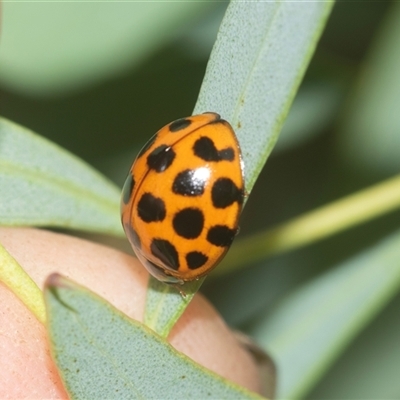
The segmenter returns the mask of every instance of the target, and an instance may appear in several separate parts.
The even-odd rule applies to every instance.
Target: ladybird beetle
[[[151,274],[162,282],[173,284],[195,280],[207,274],[218,264],[229,248],[238,230],[238,220],[243,204],[244,192],[243,165],[238,141],[230,124],[215,113],[208,112],[203,114],[180,119],[170,123],[157,132],[140,151],[130,170],[122,191],[121,210],[123,228],[137,256]]]

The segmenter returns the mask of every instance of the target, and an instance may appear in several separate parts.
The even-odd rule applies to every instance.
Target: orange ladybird
[[[208,112],[174,121],[164,127],[153,136],[141,150],[131,168],[123,188],[121,205],[122,221],[125,232],[137,256],[150,273],[159,280],[168,283],[181,283],[194,280],[207,274],[218,264],[228,250],[238,230],[238,220],[242,209],[244,194],[243,165],[238,141],[230,124],[215,113]]]

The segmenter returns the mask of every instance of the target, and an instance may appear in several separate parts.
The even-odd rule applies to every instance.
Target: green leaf
[[[117,187],[81,160],[56,145],[26,129],[3,118],[0,118],[0,185],[1,189],[0,206],[0,224],[7,226],[49,226],[78,229],[118,235],[122,235],[122,230],[119,218],[119,204],[120,192]]]
[[[400,53],[397,49],[400,38],[400,5],[397,1],[390,5],[390,9],[378,35],[374,38],[372,47],[365,62],[353,95],[346,105],[346,113],[340,131],[339,141],[340,149],[345,157],[347,162],[354,166],[365,174],[375,173],[381,176],[398,173],[400,166],[399,150],[400,146],[400,117],[398,111],[398,105],[400,101]]]
[[[2,50],[0,54],[0,79],[3,86],[33,95],[47,95],[65,93],[97,82],[137,65],[163,45],[177,37],[192,19],[196,19],[202,11],[213,6],[212,2],[184,1],[177,2],[163,1],[154,2],[118,1],[69,1],[57,2],[19,1],[4,2],[4,25],[2,31]]]
[[[25,305],[35,316],[41,323],[45,323],[45,307],[42,292],[36,284],[25,271],[17,262],[6,250],[0,243],[0,282],[4,283]]]
[[[186,308],[205,279],[201,277],[198,281],[187,282],[182,285],[167,285],[150,276],[146,299],[146,311],[144,317],[144,324],[155,331],[162,337],[167,337],[170,331]]]
[[[207,111],[215,111],[230,122],[238,137],[242,151],[245,168],[246,190],[250,192],[260,172],[278,137],[287,114],[311,57],[314,51],[333,5],[333,1],[319,2],[289,2],[273,1],[269,2],[259,1],[247,2],[233,1],[229,6],[222,22],[217,40],[214,46],[200,93],[194,112],[195,114]]]
[[[362,333],[351,345],[307,397],[316,400],[325,398],[336,399],[396,399],[400,390],[400,382],[398,378],[398,372],[400,368],[400,348],[399,344],[400,324],[399,312],[400,306],[400,295],[396,297]]]
[[[48,319],[48,325],[52,352],[67,390],[72,398],[81,399],[124,399],[148,399],[152,398],[173,399],[198,399],[202,398],[257,399],[262,398],[224,379],[200,366],[176,350],[152,331],[136,321],[130,319],[94,294],[55,273],[48,279],[45,291]]]
[[[275,155],[277,151],[284,151],[291,149],[312,139],[325,130],[333,121],[337,113],[344,96],[343,90],[337,84],[321,81],[317,81],[301,87],[295,98],[276,145],[274,149]]]
[[[244,163],[246,189],[249,193],[254,183],[277,139],[278,135],[306,68],[312,55],[332,6],[333,2],[296,3],[275,1],[271,2],[255,1],[250,3],[246,2],[232,1],[229,5],[221,26],[208,66],[194,114],[209,111],[217,112],[231,123],[237,134],[241,146]],[[153,320],[155,307],[162,311],[163,328],[161,321],[161,313],[157,324],[151,325],[164,336],[172,326],[169,321],[176,321],[184,310],[188,303],[186,298],[179,298],[171,288],[166,291],[152,290],[148,298],[145,311],[145,321]]]
[[[278,304],[271,312],[253,326],[251,331],[259,343],[270,352],[276,362],[280,377],[278,381],[278,397],[294,399],[303,397],[313,386],[354,337],[383,309],[398,291],[400,287],[400,231],[364,253],[327,272],[301,287]]]

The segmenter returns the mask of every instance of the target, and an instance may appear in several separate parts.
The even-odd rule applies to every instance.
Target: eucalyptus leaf
[[[394,299],[350,346],[307,397],[310,400],[319,400],[323,398],[340,399],[396,399],[400,390],[400,381],[397,374],[400,369],[400,348],[399,344],[400,330],[400,320],[399,316],[400,302],[400,295]]]
[[[301,87],[295,98],[287,118],[284,124],[278,141],[274,149],[274,154],[279,151],[286,151],[302,144],[314,138],[321,133],[332,123],[341,103],[344,94],[340,87],[329,82],[313,82]]]
[[[167,337],[170,331],[188,305],[203,282],[204,278],[190,282],[187,282],[182,285],[168,285],[150,276],[146,299],[146,311],[144,317],[144,323],[163,337]]]
[[[221,399],[260,399],[261,397],[224,379],[200,366],[178,351],[148,328],[124,315],[102,299],[85,289],[54,273],[47,281],[45,292],[49,336],[53,355],[66,388],[71,398],[76,399],[202,399],[210,398]]]
[[[400,146],[400,116],[398,112],[398,105],[400,101],[400,53],[397,49],[400,38],[400,3],[396,2],[390,5],[391,12],[387,13],[387,17],[373,42],[371,49],[364,63],[363,69],[353,94],[346,107],[346,114],[339,132],[339,149],[347,162],[364,173],[371,175],[371,173],[382,176],[398,173],[400,166],[399,150]]]
[[[275,143],[287,113],[319,38],[333,4],[333,2],[297,3],[274,1],[269,2],[259,1],[248,2],[232,1],[228,7],[207,67],[206,74],[195,109],[194,114],[209,111],[217,112],[231,123],[237,134],[242,151],[246,188],[249,193],[255,181]],[[170,321],[176,321],[188,304],[187,299],[181,298],[171,288],[165,291],[152,289],[147,299],[145,313],[145,322],[154,319],[154,308],[163,309],[162,319],[165,325],[161,325],[161,314],[153,328],[165,336],[171,327]]]
[[[157,2],[117,1],[90,1],[41,2],[29,1],[6,1],[3,5],[4,24],[2,31],[2,50],[0,54],[0,79],[2,86],[33,95],[49,95],[69,92],[95,83],[137,65],[160,47],[177,37],[188,25],[189,21],[196,20],[203,11],[214,6],[211,2],[186,1],[180,2],[161,1]]]
[[[122,230],[119,218],[119,204],[120,192],[117,187],[85,163],[65,150],[25,128],[0,117],[0,224],[4,226],[48,226],[79,229],[118,235],[122,235]]]
[[[369,250],[334,268],[301,287],[284,299],[268,314],[254,324],[251,331],[260,344],[272,355],[280,372],[278,383],[278,397],[294,399],[303,397],[313,386],[354,337],[385,307],[398,291],[400,287],[400,231],[393,235]]]
[[[333,5],[333,1],[309,2],[254,1],[250,2],[233,1],[229,6],[224,18],[208,64],[206,73],[194,112],[195,114],[207,111],[214,111],[230,122],[237,135],[241,147],[245,170],[246,191],[250,192],[261,170],[277,139],[292,102],[321,34]]]

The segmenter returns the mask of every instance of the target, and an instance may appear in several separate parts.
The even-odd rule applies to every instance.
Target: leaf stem
[[[400,174],[385,181],[307,213],[263,232],[255,234],[238,241],[228,254],[220,268],[217,268],[213,275],[223,274],[235,270],[243,268],[249,264],[260,260],[266,257],[292,250],[312,243],[390,212],[400,207]]]
[[[0,243],[0,281],[4,283],[23,303],[35,316],[41,323],[44,323],[46,318],[45,313],[45,307],[42,292],[36,284],[24,270]]]

